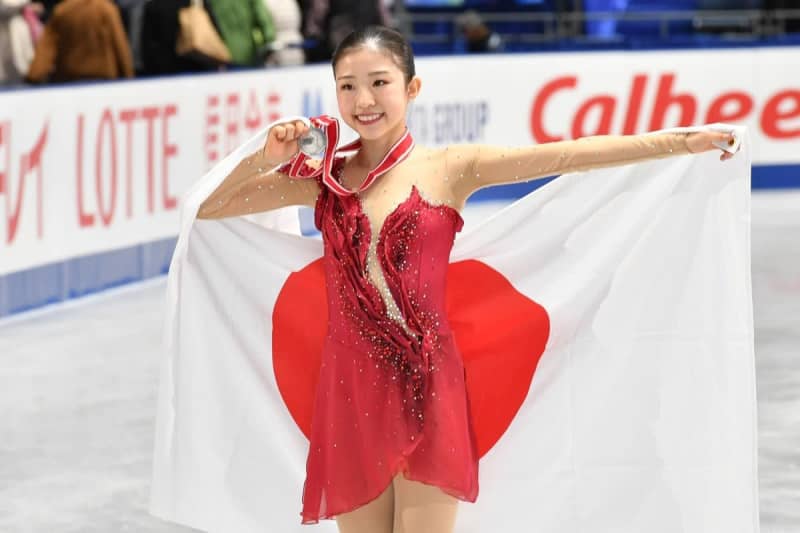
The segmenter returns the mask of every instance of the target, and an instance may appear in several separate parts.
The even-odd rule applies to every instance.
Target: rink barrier
[[[153,242],[67,260],[5,275],[0,278],[0,317],[22,312],[43,306],[85,296],[121,285],[160,276],[167,273],[177,238],[168,238]]]
[[[203,174],[249,136],[280,116],[336,114],[336,96],[329,65],[52,87],[0,94],[0,317],[166,273],[179,221],[178,199]],[[800,70],[784,68],[797,60],[798,47],[722,50],[524,54],[418,58],[417,71],[425,81],[423,94],[409,109],[409,126],[419,144],[433,147],[467,142],[515,146],[599,134],[639,133],[684,124],[731,122],[747,125],[753,151],[753,189],[800,189]],[[516,199],[544,181],[480,190],[471,201]],[[487,90],[486,80],[503,90]]]

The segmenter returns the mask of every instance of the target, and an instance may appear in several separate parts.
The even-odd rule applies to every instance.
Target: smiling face
[[[415,77],[407,84],[404,73],[388,52],[372,46],[364,45],[349,51],[337,61],[334,71],[337,99],[340,113],[344,121],[365,140],[376,140],[387,138],[395,141],[405,128],[406,109],[409,101],[417,96],[420,86],[420,80]]]

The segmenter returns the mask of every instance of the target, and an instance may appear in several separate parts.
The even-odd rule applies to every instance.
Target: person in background
[[[142,66],[142,74],[146,76],[154,76],[218,70],[218,65],[205,63],[194,57],[177,55],[176,44],[179,31],[178,14],[181,9],[190,6],[190,0],[149,0],[145,6],[139,43],[141,48]],[[213,15],[206,5],[206,10],[209,14],[213,24],[218,27]]]
[[[466,50],[471,53],[492,52],[501,50],[502,46],[502,41],[499,35],[491,30],[476,11],[469,10],[456,17],[455,21],[456,25],[462,33],[466,42]]]
[[[52,14],[55,7],[61,0],[39,0],[39,2],[43,7],[43,12],[41,15],[42,20],[45,22],[49,19]]]
[[[212,12],[218,26],[220,34],[231,54],[233,64],[241,66],[262,66],[268,52],[268,47],[275,37],[275,27],[271,15],[267,10],[264,4],[264,0],[209,0],[207,4],[210,12]]]
[[[275,38],[270,47],[273,51],[267,58],[266,64],[278,66],[299,65],[305,63],[305,54],[302,48],[303,42],[301,31],[301,12],[300,7],[296,0],[263,0],[266,10],[271,14],[275,28]]]
[[[796,0],[764,0],[760,7],[766,12],[765,15],[771,15],[770,12],[778,10],[797,10],[800,5],[800,1]],[[785,19],[779,19],[779,25],[780,31],[788,33],[796,33],[800,32],[800,14],[794,14],[794,15]]]
[[[388,6],[384,0],[369,0],[365,1],[349,0],[305,0],[304,7],[305,11],[304,32],[305,38],[317,40],[317,46],[308,51],[307,58],[309,62],[327,61],[331,59],[333,52],[344,37],[354,31],[373,25],[391,27],[393,23]]]
[[[36,17],[42,12],[43,6],[38,3],[33,3],[28,0],[0,0],[0,85],[10,86],[21,84],[34,55],[36,32],[40,30],[41,24]],[[36,28],[30,25],[37,24]]]
[[[43,36],[37,45],[35,55],[26,77],[30,83],[41,83],[46,81],[61,82],[124,78],[134,77],[131,53],[118,9],[110,0],[65,0],[56,6],[51,17],[46,24]]]
[[[120,12],[123,23],[127,36],[133,59],[134,70],[137,75],[143,71],[142,48],[141,38],[145,7],[150,0],[114,0]]]

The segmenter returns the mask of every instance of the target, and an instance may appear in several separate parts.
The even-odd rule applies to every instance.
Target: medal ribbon
[[[360,149],[362,145],[360,138],[344,146],[337,148],[340,135],[338,119],[326,115],[310,118],[312,126],[319,128],[325,133],[326,145],[321,167],[315,169],[305,164],[311,157],[301,151],[289,161],[277,169],[293,178],[303,179],[312,178],[322,175],[322,181],[330,189],[339,196],[347,196],[359,193],[366,189],[376,180],[408,157],[414,146],[414,141],[407,127],[403,135],[390,149],[378,165],[370,171],[361,186],[355,191],[348,189],[338,182],[331,174],[335,157],[342,153],[354,152]]]

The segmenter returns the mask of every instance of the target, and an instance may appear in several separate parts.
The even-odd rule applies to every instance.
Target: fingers
[[[711,142],[712,148],[715,147],[723,151],[722,152],[719,157],[720,161],[726,161],[732,158],[735,152],[738,152],[741,147],[736,145],[737,141],[733,132],[709,132],[709,137]],[[733,146],[736,146],[736,150],[732,152]]]
[[[270,161],[276,165],[292,157],[298,150],[298,138],[309,131],[309,127],[301,120],[296,120],[275,125],[270,128],[267,138],[262,149],[262,156],[265,160]]]
[[[733,146],[735,143],[735,139],[732,133],[720,133],[715,133],[715,140],[725,143],[729,146]]]
[[[270,133],[274,136],[274,138],[280,141],[284,140],[286,136],[286,131],[285,127],[281,125],[278,125],[273,127]]]
[[[282,142],[290,142],[295,140],[305,134],[310,129],[301,121],[295,121],[293,122],[289,122],[274,126],[272,130],[276,139]]]
[[[721,145],[733,146],[735,143],[735,139],[732,133],[726,132],[707,132],[710,138],[710,142],[718,146]]]
[[[301,137],[306,134],[309,130],[310,129],[304,122],[300,121],[296,121],[295,124],[295,128],[296,134],[298,138]]]

